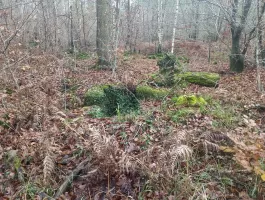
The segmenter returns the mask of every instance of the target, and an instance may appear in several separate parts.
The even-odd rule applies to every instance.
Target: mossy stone
[[[184,72],[186,73],[175,74],[175,81],[177,81],[181,78],[184,81],[195,84],[204,86],[213,87],[217,87],[220,79],[220,75],[216,73],[202,72]]]
[[[162,99],[167,95],[169,94],[169,91],[165,89],[161,89],[153,88],[149,86],[138,86],[136,89],[136,97],[140,99]]]
[[[105,96],[104,89],[108,88],[108,85],[97,85],[99,86],[95,86],[88,90],[85,95],[84,106],[101,105],[105,98]]]
[[[207,103],[204,99],[203,97],[194,95],[180,95],[182,96],[172,98],[172,100],[176,105],[181,106],[203,106],[207,105]]]

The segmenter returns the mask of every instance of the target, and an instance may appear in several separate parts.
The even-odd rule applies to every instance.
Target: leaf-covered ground
[[[184,67],[191,71],[207,71],[220,73],[221,77],[218,88],[210,88],[193,85],[173,88],[169,96],[161,101],[155,100],[141,101],[141,112],[105,118],[97,107],[83,107],[84,94],[91,87],[100,84],[130,83],[134,84],[145,83],[151,75],[158,71],[157,60],[144,55],[120,53],[117,72],[115,76],[111,71],[94,70],[95,58],[89,58],[76,60],[70,55],[31,54],[27,56],[22,47],[17,46],[10,50],[8,70],[1,71],[0,99],[1,97],[0,117],[0,199],[132,199],[264,199],[265,189],[265,96],[256,90],[256,69],[248,67],[242,74],[229,73],[225,52],[217,45],[213,49],[211,62],[207,63],[207,47],[201,43],[192,43],[186,42],[178,45],[178,54],[187,56],[190,60]],[[203,107],[179,107],[172,103],[171,97],[184,94],[188,95],[195,94],[204,97],[208,104]],[[60,194],[60,186],[79,164],[88,158],[87,163],[71,183],[67,190]],[[262,69],[262,80],[265,85],[265,69]],[[0,58],[1,65],[6,64],[6,59]]]

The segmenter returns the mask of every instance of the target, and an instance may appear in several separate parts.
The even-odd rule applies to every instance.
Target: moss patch
[[[203,106],[207,105],[207,103],[204,99],[203,97],[194,95],[183,95],[181,96],[172,98],[172,101],[178,106]]]
[[[85,95],[84,106],[101,105],[105,98],[105,96],[104,89],[108,88],[108,85],[98,85],[100,86],[95,86],[88,90]]]
[[[218,86],[218,83],[220,79],[220,75],[216,73],[200,72],[184,72],[186,73],[176,74],[175,75],[175,80],[176,82],[180,80],[181,79],[190,83],[201,85],[203,86],[214,87]]]
[[[158,89],[147,86],[138,86],[136,89],[136,94],[137,98],[142,99],[162,99],[167,95],[169,94],[169,91],[165,89]]]
[[[172,120],[173,121],[177,123],[185,121],[186,119],[193,115],[197,112],[194,108],[188,107],[183,107],[185,108],[181,108],[174,112],[170,113],[170,116]]]

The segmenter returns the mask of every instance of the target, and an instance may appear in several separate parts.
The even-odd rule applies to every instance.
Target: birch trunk
[[[174,52],[175,41],[176,29],[177,24],[179,9],[179,0],[176,0],[175,16],[174,23],[172,38],[171,51],[172,55]]]
[[[158,16],[157,14],[158,18],[157,16],[158,24],[158,48],[157,52],[160,53],[162,52],[162,45],[163,33],[163,29],[162,25],[163,21],[162,17],[163,19],[162,10],[163,4],[162,0],[158,0]]]

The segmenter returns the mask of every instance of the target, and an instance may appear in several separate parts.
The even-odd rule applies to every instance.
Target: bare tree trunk
[[[260,55],[261,51],[261,41],[260,43],[261,37],[261,26],[260,28],[261,24],[261,19],[259,18],[260,14],[260,8],[259,10],[260,0],[257,0],[257,20],[258,18],[256,33],[257,34],[256,41],[256,57],[257,73],[257,78],[256,76],[257,82],[257,89],[261,92],[263,92],[264,89],[262,85],[261,78],[261,71],[260,67],[261,68],[259,60]]]
[[[112,73],[113,71],[113,76],[115,75],[115,71],[117,67],[117,63],[118,51],[119,38],[119,34],[120,18],[120,0],[116,0],[115,17],[115,32],[114,36],[115,50],[114,48],[115,53],[113,63],[114,63],[113,66]]]
[[[47,25],[47,21],[45,13],[45,8],[42,0],[41,2],[42,14],[43,20],[44,26],[43,24],[44,32],[44,49],[46,52],[47,48],[47,44],[48,40],[47,36],[48,38]]]
[[[69,9],[70,9],[69,18],[70,16],[70,48],[71,52],[74,52],[74,44],[73,29],[73,19],[72,4]]]
[[[110,42],[110,32],[109,34],[110,27],[110,23],[109,19],[111,18],[110,14],[110,9],[111,1],[109,0],[97,0],[97,6],[96,4],[97,14],[97,38],[96,40],[97,44],[98,64],[99,66],[104,67],[110,67],[111,65],[111,61]]]
[[[177,24],[179,9],[179,0],[176,0],[175,16],[174,23],[172,38],[171,51],[172,55],[174,52],[175,41],[176,29]]]
[[[163,31],[163,18],[162,20],[163,16],[162,12],[163,4],[163,0],[158,0],[158,6],[157,4],[158,8],[157,10],[158,12],[157,16],[158,24],[158,33],[157,31],[158,37],[158,47],[157,51],[158,53],[162,53],[162,47]]]
[[[131,51],[132,51],[131,40],[131,30],[132,32],[131,27],[131,0],[127,0],[127,31],[126,46],[126,50]]]
[[[57,34],[58,26],[57,15],[57,11],[56,0],[53,0],[53,13],[54,17],[53,15],[54,19],[54,45],[56,49],[57,47],[57,43],[58,39],[57,36],[58,38]]]
[[[84,3],[85,2],[81,1],[81,6],[82,20],[82,26],[83,36],[84,42],[84,46],[87,46],[86,35],[86,29],[84,28],[86,28],[85,24],[85,20],[84,7]]]
[[[241,53],[240,48],[240,41],[243,29],[244,29],[247,17],[251,6],[252,0],[247,0],[243,2],[243,9],[241,17],[240,15],[240,19],[239,23],[237,18],[238,14],[239,6],[239,1],[237,0],[233,0],[232,5],[232,18],[231,25],[232,41],[232,45],[230,59],[230,70],[233,71],[238,72],[242,72],[244,69],[244,55]]]

